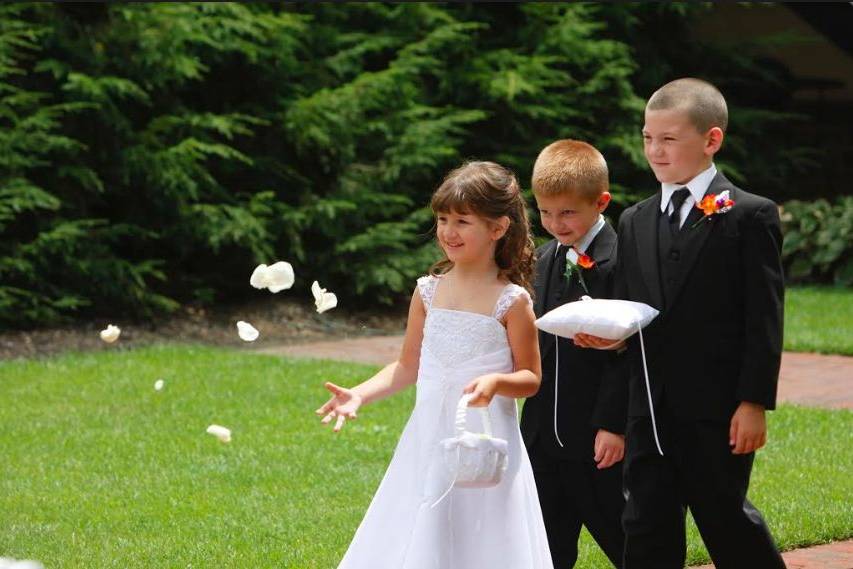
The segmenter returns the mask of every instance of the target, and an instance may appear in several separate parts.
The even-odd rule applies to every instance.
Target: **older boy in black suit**
[[[727,106],[721,93],[712,84],[696,79],[678,79],[657,90],[647,103],[643,133],[646,158],[661,184],[661,192],[623,212],[619,224],[619,262],[616,279],[616,297],[647,303],[662,311],[643,333],[650,393],[647,388],[638,336],[628,340],[629,412],[625,474],[627,502],[623,522],[626,535],[625,568],[680,568],[685,564],[685,511],[689,507],[716,568],[774,569],[785,567],[762,516],[746,497],[755,451],[766,443],[765,410],[774,409],[782,346],[783,279],[780,260],[781,236],[777,206],[769,200],[735,187],[711,161],[721,146],[728,121]],[[574,340],[579,345],[602,348],[610,341],[582,335]]]

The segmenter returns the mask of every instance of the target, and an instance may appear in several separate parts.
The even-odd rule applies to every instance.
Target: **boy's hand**
[[[362,403],[362,397],[353,391],[349,389],[338,386],[330,382],[326,382],[324,386],[328,390],[333,394],[331,398],[325,404],[314,412],[319,415],[325,415],[321,421],[324,425],[330,423],[333,418],[337,417],[336,423],[333,429],[334,433],[340,431],[346,419],[357,419],[357,411]]]
[[[587,334],[579,333],[572,338],[575,345],[585,348],[592,348],[602,350],[618,350],[625,346],[625,340],[618,341],[611,339],[607,339]]]
[[[603,429],[599,429],[596,435],[594,445],[595,454],[594,459],[597,464],[597,469],[603,469],[608,468],[622,460],[624,456],[624,450],[625,440],[624,436],[609,432]]]
[[[494,374],[488,374],[479,377],[470,382],[464,389],[463,393],[474,394],[469,402],[469,406],[474,407],[483,407],[488,405],[491,401],[497,390],[498,377]]]
[[[764,406],[755,403],[742,401],[732,417],[730,426],[729,443],[733,447],[732,454],[747,454],[757,450],[766,444],[767,432]]]

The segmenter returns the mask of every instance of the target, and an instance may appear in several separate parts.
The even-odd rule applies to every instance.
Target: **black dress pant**
[[[623,527],[626,535],[624,569],[680,569],[684,567],[686,552],[685,520],[688,507],[717,569],[777,569],[785,566],[762,516],[746,497],[754,454],[734,455],[728,443],[729,425],[725,422],[680,420],[662,413],[658,418],[658,429],[664,456],[659,455],[654,442],[651,422],[648,417],[629,418],[626,436],[626,453],[624,477],[627,502],[623,517]]]
[[[572,569],[578,557],[578,541],[582,525],[587,529],[610,560],[617,568],[621,568],[624,537],[621,526],[621,517],[624,504],[622,489],[622,462],[599,471],[590,457],[588,461],[559,460],[533,447],[530,454],[553,563],[555,569]]]

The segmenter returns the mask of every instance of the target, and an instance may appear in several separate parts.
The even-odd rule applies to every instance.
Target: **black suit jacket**
[[[624,358],[618,358],[614,352],[578,348],[568,339],[560,338],[558,428],[563,447],[559,447],[554,434],[555,336],[539,331],[539,339],[542,362],[542,382],[538,393],[525,401],[521,421],[522,434],[529,449],[542,449],[555,458],[577,460],[591,460],[594,454],[593,448],[595,433],[600,428],[616,433],[624,433],[627,417],[627,387],[624,374],[611,367],[619,365]],[[616,231],[606,223],[585,252],[597,263],[592,269],[584,270],[584,280],[593,298],[608,298],[612,296],[616,262],[617,246]],[[537,318],[545,314],[545,292],[558,244],[555,239],[538,248],[534,285],[535,300],[534,308]],[[586,293],[576,277],[569,286],[562,286],[559,304],[578,300]]]
[[[615,297],[647,303],[662,311],[644,331],[649,376],[656,413],[662,406],[677,417],[728,421],[740,401],[760,403],[768,409],[774,409],[782,348],[784,282],[780,258],[782,238],[777,207],[771,200],[740,190],[718,172],[705,195],[728,191],[735,204],[730,211],[702,220],[702,211],[695,207],[683,225],[679,269],[672,274],[671,290],[665,302],[658,262],[658,219],[660,211],[661,192],[623,212],[619,224],[619,247]],[[629,410],[630,416],[647,416],[649,412],[638,336],[633,336],[628,342]]]

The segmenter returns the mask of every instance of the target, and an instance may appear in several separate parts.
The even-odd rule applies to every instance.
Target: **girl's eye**
[[[468,220],[462,219],[458,221],[460,222],[458,223],[463,224],[469,224]]]

